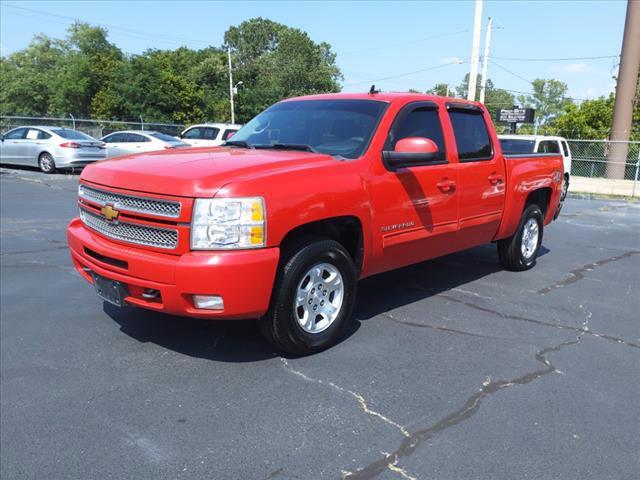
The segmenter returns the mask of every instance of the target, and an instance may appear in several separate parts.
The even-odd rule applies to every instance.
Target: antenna
[[[373,95],[379,93],[380,93],[381,90],[375,88],[375,85],[372,85],[368,93],[369,95]]]

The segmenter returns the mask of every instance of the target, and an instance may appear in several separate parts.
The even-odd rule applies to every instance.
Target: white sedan
[[[163,133],[151,131],[120,131],[106,135],[101,139],[106,145],[108,158],[129,154],[175,148],[188,147],[191,146],[177,138]]]

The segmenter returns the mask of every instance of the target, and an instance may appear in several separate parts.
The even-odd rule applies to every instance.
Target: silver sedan
[[[59,169],[69,169],[83,166],[89,163],[106,158],[106,149],[104,143],[78,131],[60,127],[26,126],[16,128],[7,132],[0,137],[0,163],[30,166],[38,166],[44,173],[52,173]]]

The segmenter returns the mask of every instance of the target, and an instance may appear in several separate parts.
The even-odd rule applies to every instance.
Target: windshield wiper
[[[223,146],[235,146],[239,147],[244,148],[254,149],[255,147],[252,145],[243,140],[239,140],[233,141],[235,140],[229,140],[231,141],[226,141]]]
[[[315,153],[320,153],[311,146],[306,144],[299,144],[277,143],[272,143],[274,144],[255,145],[255,148],[266,149],[277,149],[288,150],[305,151]]]

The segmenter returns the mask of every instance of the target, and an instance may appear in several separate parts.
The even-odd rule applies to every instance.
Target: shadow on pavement
[[[104,302],[104,312],[120,325],[122,332],[141,342],[151,342],[167,349],[193,357],[226,362],[254,362],[280,356],[262,337],[254,320],[239,321],[207,320],[173,316],[135,308],[118,308]],[[501,270],[494,245],[486,245],[371,277],[360,282],[358,286],[358,297],[352,321],[343,335],[342,341],[355,334],[364,322],[380,314],[396,308],[423,300],[474,281]],[[549,252],[547,248],[541,247],[540,256]],[[407,288],[409,284],[420,288]]]

